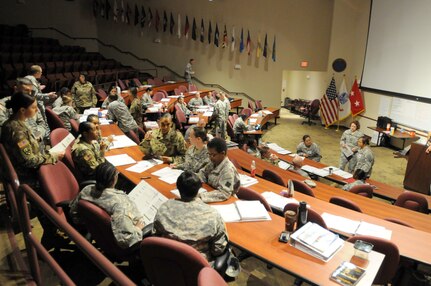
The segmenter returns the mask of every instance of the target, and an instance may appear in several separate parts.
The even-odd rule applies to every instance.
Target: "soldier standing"
[[[93,107],[95,107],[97,103],[97,99],[95,90],[92,84],[86,80],[86,75],[82,73],[79,76],[79,80],[74,83],[71,90],[74,99],[75,105],[81,115],[85,111],[83,110]]]

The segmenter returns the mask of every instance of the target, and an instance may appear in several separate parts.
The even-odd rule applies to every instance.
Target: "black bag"
[[[404,268],[398,270],[392,285],[397,286],[431,286],[431,283],[430,278],[420,271],[413,269],[409,267],[402,267]]]
[[[392,119],[388,118],[390,117],[383,116],[379,116],[377,120],[377,127],[380,128],[386,129],[388,123],[392,125]]]

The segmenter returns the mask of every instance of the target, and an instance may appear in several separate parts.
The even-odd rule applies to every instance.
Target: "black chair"
[[[317,120],[321,117],[318,116],[318,114],[320,107],[320,101],[319,99],[315,99],[308,105],[306,107],[304,111],[301,115],[307,118],[307,121],[303,121],[302,124],[308,124],[309,126],[314,125],[316,125],[316,123],[311,121],[312,120]]]

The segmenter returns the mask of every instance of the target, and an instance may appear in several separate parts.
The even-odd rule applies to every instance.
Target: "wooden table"
[[[302,278],[312,284],[319,285],[339,285],[329,280],[330,275],[342,261],[348,261],[352,259],[353,251],[353,247],[351,243],[346,243],[329,262],[324,262],[317,259],[296,249],[288,244],[278,242],[278,238],[281,231],[284,227],[284,218],[271,214],[272,221],[227,223],[227,229],[230,241],[233,245],[250,253],[260,259],[282,270]],[[130,165],[118,167],[119,171],[132,182],[136,184],[140,182],[140,178],[146,176],[152,177],[146,181],[168,198],[174,197],[170,190],[176,188],[174,184],[171,185],[159,180],[151,173],[167,165],[158,165],[140,174],[130,172],[126,170]],[[383,260],[383,255],[376,252],[371,253],[369,265],[366,266],[367,272],[366,276],[362,279],[358,285],[370,285],[372,282]],[[126,153],[136,160],[141,160],[143,155],[137,146],[120,149],[116,149],[108,151],[107,155],[116,155]],[[101,126],[103,135],[113,134],[118,135],[122,132],[114,125]],[[231,203],[236,199],[232,197],[225,203]],[[211,190],[210,186],[205,186],[206,189]]]
[[[168,93],[172,92],[177,88],[182,85],[188,88],[188,82],[184,81],[179,81],[181,82],[176,82],[166,83],[162,85],[157,86],[153,86],[152,89],[154,93],[160,90],[163,90],[167,92]]]
[[[330,198],[334,196],[340,196],[350,200],[359,205],[363,213],[382,219],[387,218],[396,218],[407,223],[416,229],[431,233],[431,216],[396,206],[380,201],[368,198],[348,192],[342,190],[325,184],[315,180],[317,187],[312,189],[317,199],[329,202]],[[268,169],[278,173],[286,184],[290,178],[303,181],[305,178],[296,173],[286,170],[280,168],[253,156],[240,149],[228,149],[228,157],[236,159],[242,168],[249,171],[253,159],[256,164],[256,174],[260,176],[262,175],[264,169]]]
[[[400,132],[399,130],[395,130],[394,133],[395,134],[390,134],[390,132],[382,128],[378,127],[370,127],[370,126],[367,128],[377,132],[378,132],[378,136],[376,146],[380,146],[381,140],[383,136],[386,136],[394,138],[403,140],[403,145],[402,149],[404,149],[405,145],[405,141],[408,139],[413,139],[411,140],[415,141],[419,139],[419,136],[412,136],[407,132]]]

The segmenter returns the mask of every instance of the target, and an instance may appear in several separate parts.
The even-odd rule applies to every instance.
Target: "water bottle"
[[[252,160],[251,167],[251,177],[255,177],[256,171],[256,164],[254,160]]]
[[[300,202],[297,213],[297,219],[296,230],[300,229],[301,227],[307,223],[307,218],[308,214],[307,205],[305,201],[301,201],[303,202]]]
[[[288,185],[288,191],[286,195],[286,197],[290,198],[294,196],[294,188],[293,181],[289,179],[288,182],[287,187]]]

